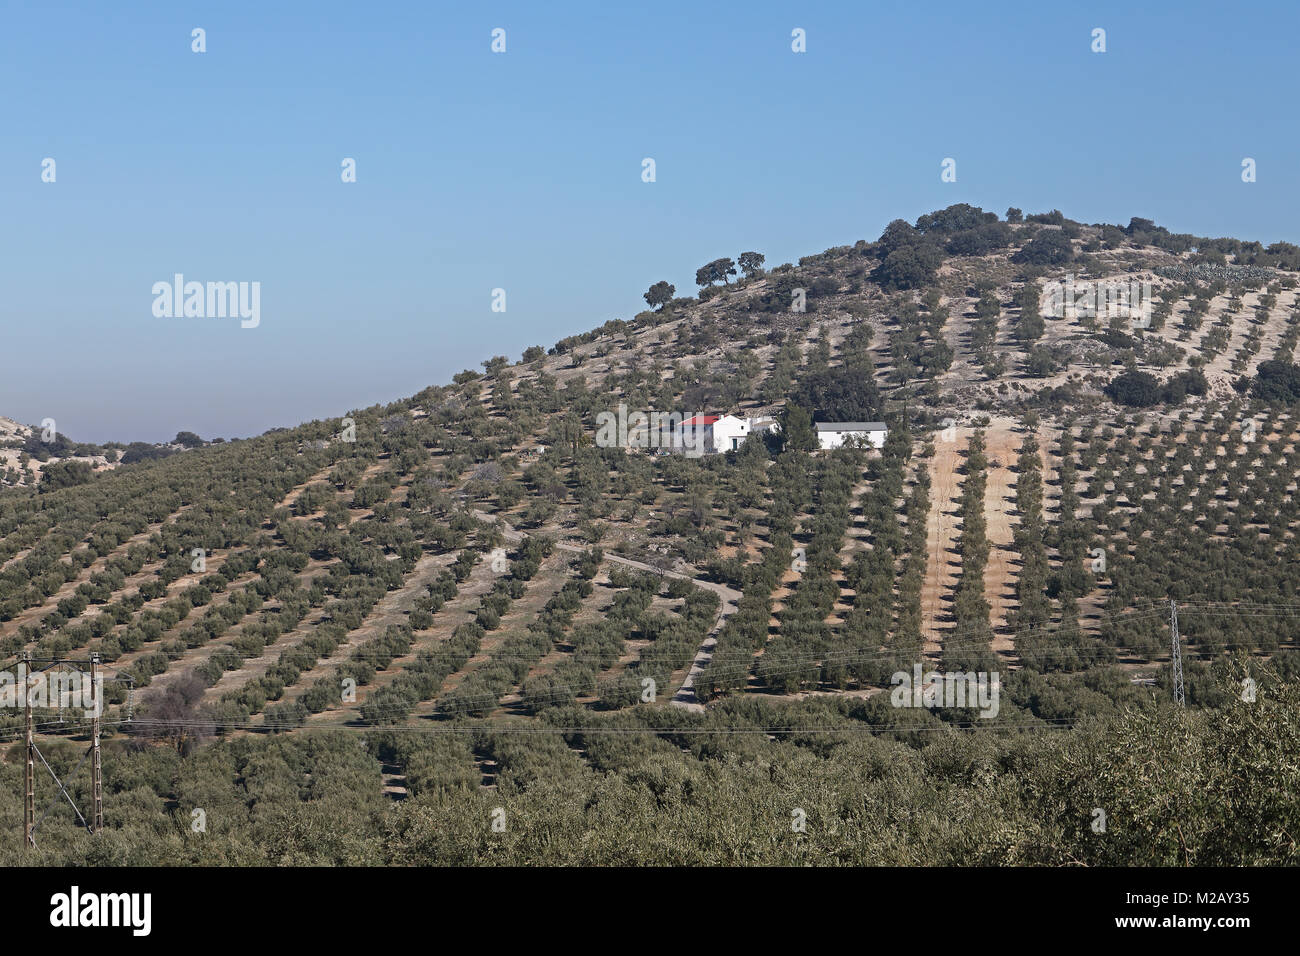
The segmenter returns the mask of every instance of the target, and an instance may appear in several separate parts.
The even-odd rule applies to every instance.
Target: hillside
[[[77,446],[56,433],[58,440],[45,441],[42,436],[43,428],[24,425],[0,416],[0,489],[30,487],[39,484],[46,469],[68,462],[83,463],[87,468],[85,475],[112,468],[118,457],[116,453],[108,454],[105,450],[92,446]]]
[[[919,748],[928,734],[956,729],[1054,732],[1131,712],[1166,714],[1172,694],[1168,600],[1178,600],[1190,708],[1225,708],[1243,674],[1292,682],[1300,671],[1293,601],[1299,564],[1300,404],[1293,355],[1300,332],[1300,248],[1175,235],[1143,219],[1119,227],[953,206],[859,242],[770,268],[747,252],[734,280],[725,259],[702,267],[698,297],[649,290],[655,308],[510,360],[499,356],[400,402],[115,468],[69,487],[0,491],[0,654],[48,659],[99,654],[115,676],[108,728],[189,751],[196,739],[325,729],[431,731],[372,738],[390,796],[450,787],[521,792],[550,773],[623,772],[651,755],[705,761],[771,744],[831,756],[831,739],[857,730]],[[781,431],[724,454],[696,457],[596,444],[598,415],[627,410],[778,417]],[[1001,674],[999,713],[987,720],[972,706],[915,710],[891,706],[892,675],[915,667]],[[1151,286],[1147,314],[1055,314],[1053,282],[1089,289]],[[810,423],[881,420],[890,427],[883,449],[814,450]],[[618,750],[604,731],[641,731],[635,758]],[[44,714],[42,730],[62,734],[85,729]],[[22,715],[6,712],[0,729],[12,740]]]

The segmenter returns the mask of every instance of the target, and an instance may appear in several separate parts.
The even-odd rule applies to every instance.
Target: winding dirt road
[[[695,695],[694,686],[699,675],[712,658],[717,642],[717,636],[727,619],[737,612],[741,591],[717,583],[698,579],[679,572],[662,569],[649,564],[606,552],[605,559],[631,568],[665,577],[691,581],[698,587],[715,592],[721,600],[719,613],[713,625],[703,640],[682,683],[670,701],[672,705],[702,713],[705,708]],[[474,516],[481,520],[498,523],[506,540],[515,543],[522,541],[525,536],[503,519],[480,510],[473,510]],[[558,549],[573,553],[584,553],[586,549],[566,543],[556,543]]]

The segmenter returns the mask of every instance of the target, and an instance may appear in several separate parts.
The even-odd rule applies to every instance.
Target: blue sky
[[[763,3],[543,4],[313,3],[54,3],[0,6],[0,413],[32,424],[50,416],[74,440],[163,440],[186,428],[207,436],[243,436],[406,396],[497,353],[509,356],[644,309],[641,292],[660,278],[691,294],[697,265],[754,248],[772,265],[880,233],[887,221],[966,201],[995,211],[1060,209],[1085,223],[1147,217],[1178,232],[1300,242],[1300,137],[1295,120],[1292,45],[1300,19],[1293,4],[1153,4]],[[154,318],[151,286],[180,272],[189,280],[261,282],[261,326],[242,330],[237,319]],[[1241,182],[1242,157],[1257,160],[1258,182]],[[944,157],[957,160],[957,183],[939,181]],[[343,158],[357,160],[357,183],[340,182]],[[1092,28],[1106,29],[1107,53],[1091,52]],[[506,29],[506,53],[491,53],[491,30]],[[507,312],[491,312],[491,290],[506,289]],[[657,182],[641,182],[642,158],[656,160]],[[791,52],[793,28],[806,30],[807,53]],[[57,182],[41,182],[43,158],[56,160]],[[206,30],[206,53],[191,52],[193,28]]]

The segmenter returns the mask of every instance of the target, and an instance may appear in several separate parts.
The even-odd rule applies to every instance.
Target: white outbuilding
[[[832,449],[853,443],[869,445],[875,448],[882,448],[887,435],[887,425],[882,422],[854,422],[830,423],[816,422],[815,427],[821,449]]]

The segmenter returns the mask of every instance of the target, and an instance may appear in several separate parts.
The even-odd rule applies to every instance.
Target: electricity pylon
[[[1171,628],[1172,662],[1175,700],[1180,707],[1185,707],[1185,692],[1180,638],[1178,626],[1177,605],[1175,600],[1170,600],[1170,618]]]
[[[82,826],[93,835],[103,831],[102,770],[100,742],[101,720],[104,704],[99,654],[92,654],[89,660],[34,660],[26,650],[21,659],[19,685],[22,689],[24,703],[26,754],[24,766],[24,846],[28,851],[36,849],[36,832],[61,794],[72,808]],[[44,674],[59,665],[89,666],[90,694],[82,700],[90,703],[90,746],[75,770],[73,776],[90,759],[92,812],[90,822],[85,819],[64,782],[49,764],[35,742],[32,700],[33,665],[46,665],[36,671],[38,681],[44,679]],[[35,766],[38,759],[50,774],[59,790],[38,820],[35,813]],[[126,718],[129,722],[134,682],[129,675],[118,675],[115,680],[125,680],[131,689],[127,697]],[[62,710],[64,700],[46,700]]]

